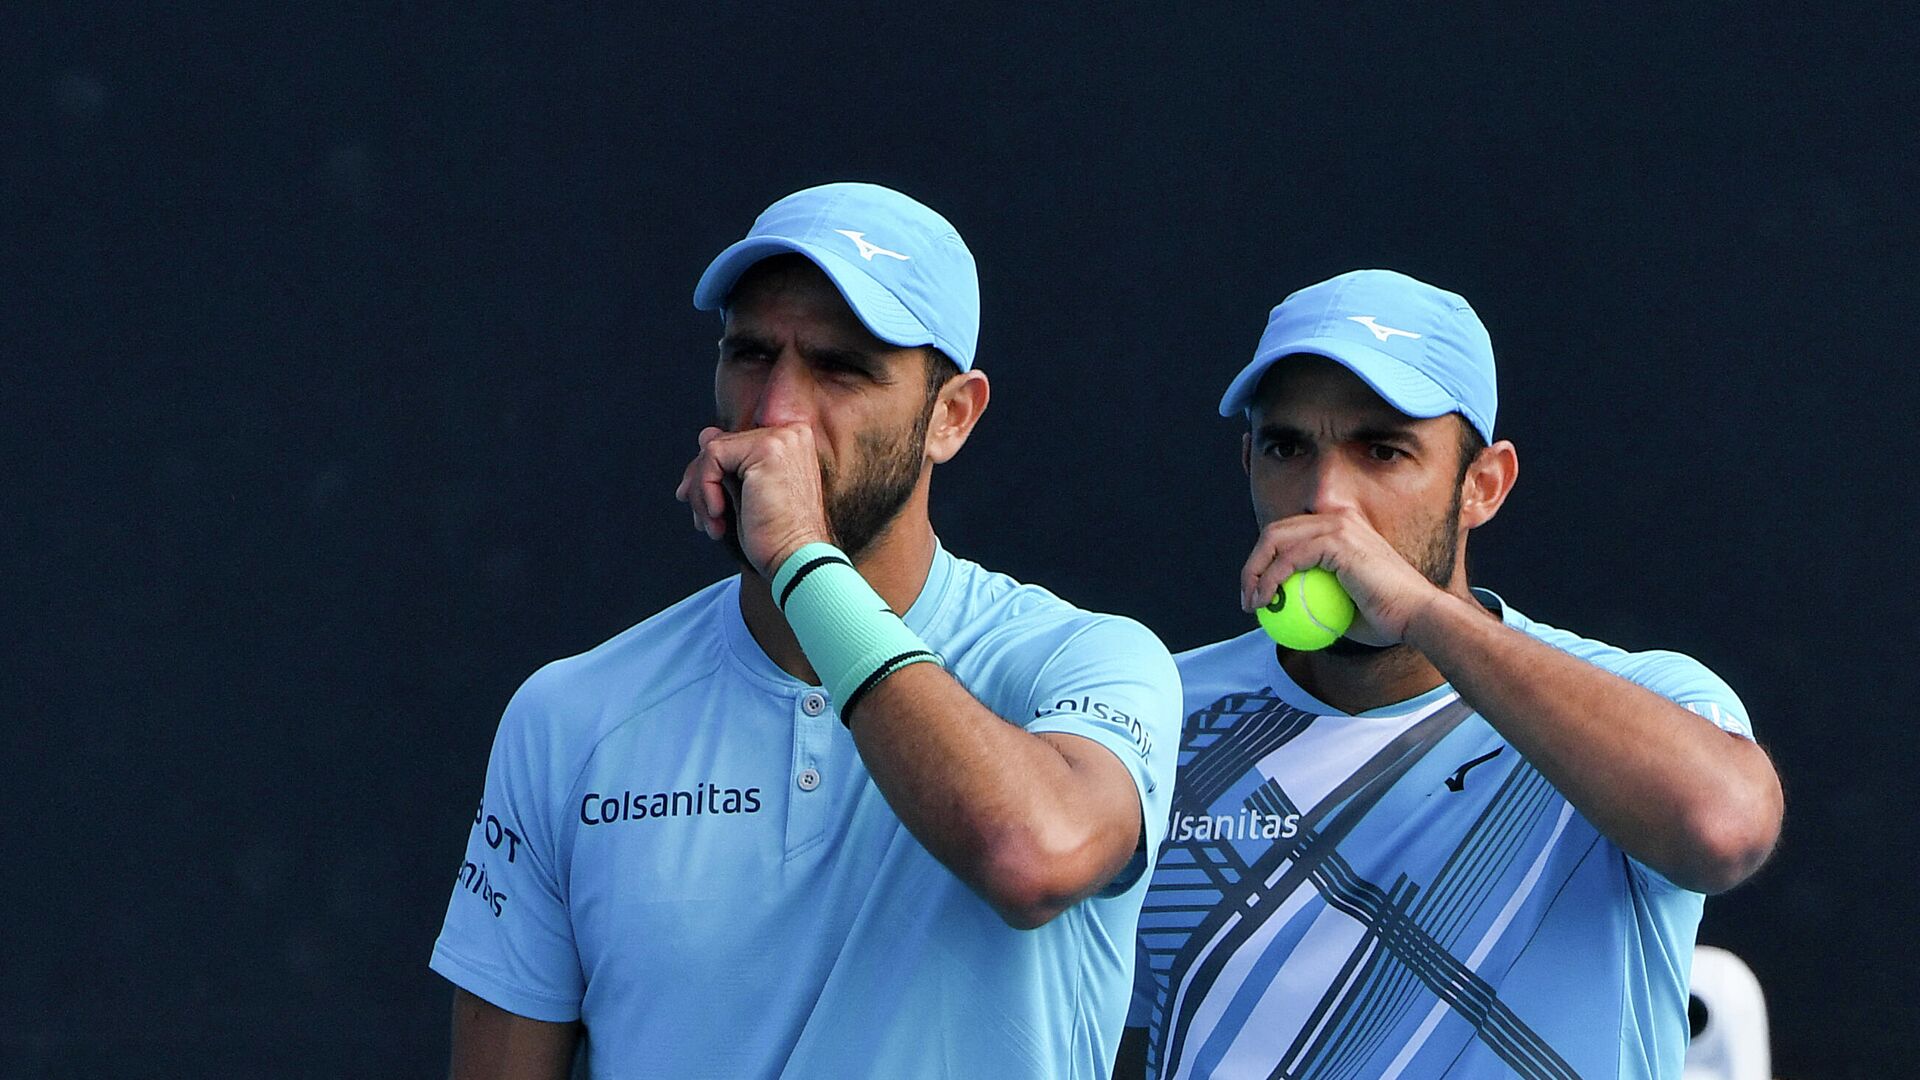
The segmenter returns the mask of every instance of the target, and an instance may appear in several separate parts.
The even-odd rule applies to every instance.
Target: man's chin
[[[729,557],[743,574],[757,575],[758,573],[744,552],[730,517],[727,531],[719,541]]]
[[[1364,615],[1357,615],[1345,633],[1324,650],[1329,655],[1347,659],[1367,659],[1382,656],[1399,648],[1398,643],[1376,640],[1383,636],[1374,630]]]
[[[899,516],[898,510],[877,526],[865,525],[854,528],[836,527],[831,511],[829,525],[833,542],[851,559],[857,562],[890,533]],[[720,543],[731,560],[743,574],[759,574],[745,553],[730,520],[728,531],[720,538]]]
[[[1325,654],[1344,659],[1362,660],[1379,658],[1402,648],[1402,644],[1375,645],[1343,636],[1322,650]]]

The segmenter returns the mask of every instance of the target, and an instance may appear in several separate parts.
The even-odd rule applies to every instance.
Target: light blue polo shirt
[[[759,648],[740,617],[738,578],[711,586],[587,653],[545,666],[525,683],[506,710],[432,967],[456,984],[508,1011],[546,1021],[584,1020],[593,1077],[927,1077],[1062,1078],[1106,1076],[1128,1008],[1138,910],[1168,816],[1180,722],[1179,676],[1155,635],[1126,618],[1091,613],[941,550],[905,619],[981,703],[1028,730],[1072,733],[1103,744],[1126,765],[1141,795],[1147,852],[1108,889],[1033,931],[1015,930],[920,845],[889,808],[823,692],[780,671]]]
[[[1678,1076],[1686,1048],[1689,966],[1704,899],[1633,860],[1605,837],[1449,686],[1364,714],[1348,715],[1310,696],[1282,669],[1271,641],[1259,630],[1179,656],[1187,709],[1173,817],[1141,918],[1133,1025],[1148,1028],[1148,1075],[1165,1080],[1326,1076],[1398,1078],[1651,1078]],[[1511,627],[1667,697],[1734,736],[1752,738],[1744,707],[1725,683],[1697,661],[1675,652],[1629,652],[1530,620],[1485,591],[1475,590]],[[1464,719],[1396,774],[1376,769],[1413,725],[1455,709]],[[1348,780],[1356,774],[1385,776],[1371,802]]]

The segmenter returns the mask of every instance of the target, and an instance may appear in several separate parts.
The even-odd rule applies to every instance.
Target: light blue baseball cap
[[[758,216],[747,236],[718,254],[695,286],[694,303],[699,310],[719,310],[746,269],[763,259],[785,253],[799,253],[815,263],[833,282],[858,318],[877,338],[900,347],[934,345],[964,371],[972,368],[979,326],[979,290],[974,258],[952,225],[935,211],[897,191],[867,183],[834,183],[798,191],[775,202]]]
[[[1296,291],[1273,309],[1253,359],[1234,379],[1218,406],[1221,416],[1233,417],[1249,407],[1262,378],[1274,363],[1292,354],[1321,355],[1344,365],[1397,410],[1412,417],[1429,418],[1459,411],[1486,441],[1492,442],[1497,400],[1495,363],[1489,334],[1465,298],[1392,270],[1355,270]]]

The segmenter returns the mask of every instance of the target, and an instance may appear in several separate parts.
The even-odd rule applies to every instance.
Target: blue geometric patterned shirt
[[[1135,995],[1128,1025],[1149,1029],[1148,1075],[1166,1078],[1678,1077],[1686,1045],[1689,966],[1703,899],[1633,860],[1602,835],[1449,686],[1355,717],[1315,700],[1288,678],[1269,639],[1259,631],[1177,656],[1186,711],[1172,817],[1141,918]],[[1729,687],[1698,662],[1672,652],[1630,653],[1534,622],[1481,591],[1508,625],[1666,696],[1731,733],[1752,738],[1744,708]]]

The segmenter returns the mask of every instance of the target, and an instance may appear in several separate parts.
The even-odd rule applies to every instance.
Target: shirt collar
[[[806,685],[782,669],[767,656],[747,626],[740,610],[741,577],[737,575],[715,594],[722,634],[740,670],[754,680],[783,692],[794,692]],[[936,538],[936,547],[926,580],[918,594],[902,618],[909,629],[923,636],[943,607],[954,578],[954,559]]]

